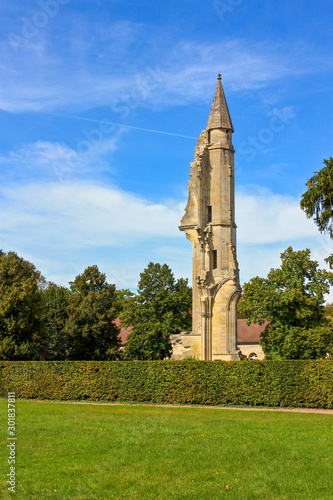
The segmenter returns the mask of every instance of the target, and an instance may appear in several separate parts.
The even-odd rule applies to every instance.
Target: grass
[[[15,495],[7,492],[6,475],[9,471],[7,463],[7,400],[1,399],[0,404],[0,453],[0,499],[14,498],[22,500],[69,499],[81,500],[152,499],[267,499],[333,499],[332,457],[333,451],[333,415],[246,411],[184,407],[180,408],[131,405],[100,406],[92,404],[76,405],[18,400],[16,404],[17,422],[17,486]]]

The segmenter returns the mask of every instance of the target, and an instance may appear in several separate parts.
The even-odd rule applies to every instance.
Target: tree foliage
[[[333,158],[331,157],[327,160],[322,160],[325,166],[313,175],[306,184],[308,188],[301,198],[301,207],[305,212],[308,218],[313,217],[315,222],[318,227],[320,232],[326,232],[333,240]],[[326,260],[330,265],[332,269],[333,266],[333,253]]]
[[[118,289],[120,290],[115,290],[115,294],[117,299],[118,308],[118,312],[121,313],[124,309],[126,306],[128,299],[135,296],[135,294],[128,289]]]
[[[66,359],[66,352],[68,352],[67,340],[64,332],[64,328],[68,317],[67,309],[69,301],[70,290],[69,289],[50,282],[47,287],[43,287],[40,292],[42,300],[42,322],[45,333],[45,343],[43,351],[43,358],[47,360],[62,360]]]
[[[191,314],[192,294],[187,281],[182,278],[176,281],[171,270],[167,265],[155,264],[151,262],[140,276],[137,294],[124,300],[123,310],[120,316],[124,326],[132,326],[132,330],[128,337],[128,343],[125,350],[125,358],[130,359],[163,359],[171,356],[172,349],[170,342],[170,335],[191,329]]]
[[[72,293],[68,296],[67,317],[64,327],[64,333],[66,334],[67,352],[68,359],[97,360],[116,359],[119,346],[119,342],[118,338],[119,330],[114,321],[117,316],[117,302],[115,294],[115,285],[107,283],[105,274],[101,273],[97,266],[89,266],[82,274],[77,276],[73,282],[70,282],[70,288]]]
[[[1,250],[0,257],[0,359],[20,360],[35,358],[39,358],[39,353],[43,339],[41,322],[42,310],[41,298],[39,290],[39,284],[43,279],[40,272],[36,269],[34,265],[20,257],[14,252],[5,253]]]
[[[325,357],[326,353],[333,353],[333,335],[332,322],[325,318],[324,294],[328,293],[333,281],[333,273],[328,271],[319,269],[317,262],[310,259],[310,250],[294,251],[290,246],[281,256],[282,263],[280,268],[270,270],[266,278],[255,277],[245,284],[243,298],[239,305],[240,311],[248,320],[248,324],[253,323],[262,323],[266,320],[270,320],[270,326],[267,331],[262,333],[260,343],[268,359],[313,359]]]
[[[186,280],[182,279],[176,281],[168,265],[150,264],[141,276],[137,295],[127,290],[116,290],[115,285],[107,283],[105,274],[101,273],[97,266],[90,266],[70,283],[70,289],[46,281],[34,265],[17,256],[14,252],[5,253],[0,250],[0,359],[27,360],[39,359],[50,360],[107,360],[120,358],[119,349],[120,345],[119,330],[114,321],[121,314],[124,325],[133,326],[126,352],[127,359],[162,359],[171,355],[170,335],[185,330],[191,330],[191,291]]]
[[[327,303],[325,306],[325,316],[330,318],[333,319],[333,303]]]

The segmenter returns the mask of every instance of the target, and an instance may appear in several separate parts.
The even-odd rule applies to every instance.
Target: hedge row
[[[333,408],[333,362],[329,360],[311,360],[307,361],[258,361],[244,362],[166,361],[110,362],[77,361],[69,362],[0,362],[0,395],[6,398],[7,392],[15,392],[17,398],[29,398],[65,400],[118,401],[212,405],[251,405],[295,407]]]

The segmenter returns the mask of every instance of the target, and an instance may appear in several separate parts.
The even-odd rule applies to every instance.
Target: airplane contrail
[[[70,115],[51,113],[44,113],[49,115],[61,117],[74,119],[104,124],[131,129],[150,132],[155,133],[173,136],[184,138],[193,139],[198,139],[195,137],[184,135],[168,132],[151,129],[142,128],[138,127],[121,124],[99,120],[98,120],[82,117]]]

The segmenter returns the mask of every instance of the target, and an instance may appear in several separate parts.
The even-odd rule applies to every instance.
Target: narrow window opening
[[[212,221],[212,206],[207,206],[207,223],[211,223]]]
[[[212,267],[213,269],[217,269],[217,250],[212,250]]]

